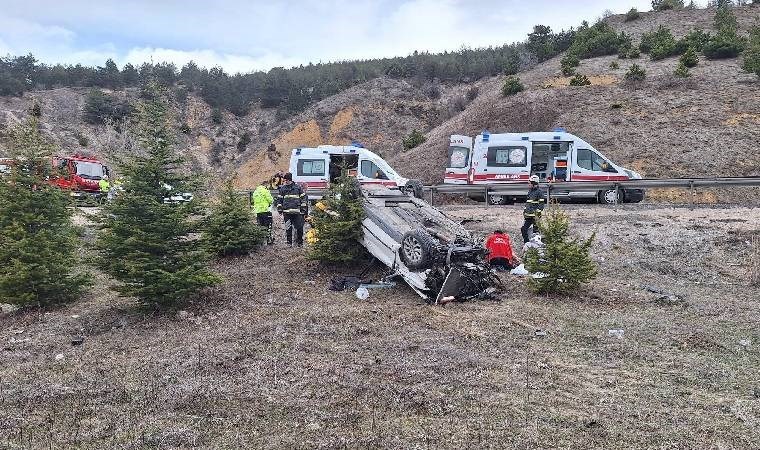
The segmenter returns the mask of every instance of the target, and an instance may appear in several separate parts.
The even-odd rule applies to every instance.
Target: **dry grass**
[[[757,289],[749,287],[742,268],[729,265],[746,238],[760,231],[759,210],[653,208],[641,206],[606,208],[587,205],[569,208],[579,234],[598,231],[594,257],[600,258],[600,279],[576,300],[532,296],[520,280],[510,278],[502,301],[427,307],[406,287],[373,291],[367,301],[358,301],[352,294],[327,291],[329,277],[359,269],[327,269],[305,260],[300,252],[280,246],[216,266],[227,278],[226,284],[170,312],[160,313],[138,309],[128,300],[113,298],[102,279],[92,296],[54,311],[23,311],[0,317],[0,448],[146,448],[231,447],[504,448],[749,448],[755,445],[760,414]],[[451,207],[453,216],[484,219],[472,225],[479,234],[497,225],[515,233],[519,224],[519,206],[501,208]],[[649,284],[682,297],[684,301],[671,304],[643,288]],[[622,339],[607,336],[612,328],[626,330]],[[524,322],[549,331],[540,338]],[[85,337],[82,346],[70,345],[76,335]]]

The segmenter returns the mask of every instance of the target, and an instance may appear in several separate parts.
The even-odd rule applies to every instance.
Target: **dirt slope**
[[[253,107],[247,116],[241,118],[225,112],[220,123],[212,122],[212,108],[192,93],[184,100],[170,94],[174,124],[177,130],[178,148],[189,160],[192,169],[216,179],[235,174],[240,187],[253,187],[277,170],[287,169],[290,152],[295,147],[328,144],[346,144],[357,141],[386,156],[393,156],[401,150],[401,139],[415,128],[425,132],[465,106],[465,92],[471,86],[411,83],[407,81],[382,78],[369,81],[324,100],[291,117],[278,118],[275,110]],[[88,90],[75,87],[25,93],[24,97],[0,97],[0,131],[27,116],[33,104],[38,103],[42,109],[41,123],[45,133],[64,154],[78,152],[97,155],[107,161],[124,152],[126,135],[108,126],[93,126],[83,122],[81,113]],[[138,89],[113,92],[116,97],[136,102],[139,96]],[[182,124],[189,126],[188,133],[179,132]],[[267,151],[271,143],[275,145],[275,152]],[[245,135],[250,143],[241,142]],[[82,146],[80,136],[87,140]]]
[[[562,126],[590,142],[598,149],[618,163],[635,169],[650,177],[760,175],[760,150],[756,138],[760,131],[760,83],[755,76],[741,72],[739,59],[709,61],[702,59],[687,81],[677,80],[672,74],[678,61],[676,57],[653,63],[645,55],[636,61],[619,60],[614,56],[583,60],[578,71],[591,79],[592,87],[568,87],[568,78],[561,78],[558,56],[519,76],[528,89],[512,97],[504,98],[499,93],[504,77],[491,78],[480,90],[480,96],[461,113],[430,131],[426,143],[393,159],[392,163],[405,175],[422,178],[430,183],[442,180],[448,136],[452,134],[476,135],[486,128],[492,132],[538,131]],[[614,27],[636,36],[661,24],[671,27],[677,37],[696,27],[711,28],[713,9],[644,14],[638,21],[624,23],[619,15],[608,19]],[[647,69],[648,78],[642,84],[631,84],[623,81],[625,73],[633,62]],[[735,8],[743,31],[760,18],[760,8]],[[621,67],[615,70],[608,68],[612,61],[618,61]]]

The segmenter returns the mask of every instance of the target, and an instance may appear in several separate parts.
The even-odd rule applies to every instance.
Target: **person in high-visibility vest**
[[[98,182],[100,192],[105,194],[106,192],[107,194],[110,189],[110,183],[108,180],[108,176],[104,176],[99,180],[99,184]]]
[[[521,229],[522,236],[524,243],[527,243],[531,238],[529,231],[532,226],[534,234],[538,232],[537,221],[539,220],[545,205],[546,197],[543,191],[539,186],[539,178],[536,174],[529,177],[530,189],[527,196],[526,205],[523,212],[524,218],[524,223]]]
[[[273,220],[271,208],[274,201],[273,197],[267,186],[268,182],[264,181],[253,191],[253,208],[256,215],[257,223],[260,226],[267,228],[268,232],[267,244],[271,244],[274,242],[273,231]]]
[[[108,197],[111,188],[111,184],[108,180],[108,176],[104,175],[98,182],[99,192],[100,193],[99,202],[105,202]]]

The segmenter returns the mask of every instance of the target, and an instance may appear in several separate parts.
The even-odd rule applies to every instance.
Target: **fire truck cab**
[[[297,148],[292,150],[289,169],[293,176],[293,181],[308,188],[327,188],[330,182],[334,181],[341,176],[341,172],[344,168],[348,170],[348,175],[355,176],[361,185],[381,185],[392,188],[398,188],[403,191],[412,193],[419,198],[422,194],[422,184],[417,180],[412,180],[402,177],[380,156],[356,144],[347,146],[321,145],[315,148]]]
[[[642,178],[638,173],[615,164],[584,140],[558,127],[550,132],[536,132],[491,134],[486,131],[474,138],[454,134],[450,138],[447,166],[444,180],[444,184],[489,184],[526,183],[531,175],[537,175],[541,181],[565,181],[569,182],[600,181],[619,181]],[[586,198],[595,199],[602,203],[615,203],[619,200],[630,202],[640,202],[645,195],[642,189],[620,189],[622,199],[618,199],[618,192],[612,189],[595,192],[591,191],[575,191],[571,189],[552,191],[552,196],[574,199]],[[488,201],[494,204],[505,203],[516,199],[501,195],[490,195]]]
[[[63,189],[71,191],[72,196],[81,196],[91,194],[98,194],[100,191],[99,182],[104,177],[109,175],[109,168],[98,160],[94,158],[74,154],[74,155],[62,157],[57,156],[52,159],[53,168],[59,174],[51,179],[51,183]]]

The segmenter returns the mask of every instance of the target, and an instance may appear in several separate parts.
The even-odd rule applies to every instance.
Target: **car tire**
[[[487,200],[489,205],[498,205],[496,206],[505,205],[509,205],[514,203],[514,198],[509,196],[501,195],[494,195],[488,194]]]
[[[598,199],[599,203],[608,205],[620,203],[624,203],[624,195],[622,190],[610,189],[606,189],[608,190],[599,191],[598,195]]]
[[[407,267],[411,270],[422,270],[429,269],[435,261],[436,243],[435,239],[423,230],[418,229],[405,233],[402,238],[399,252],[402,260]]]
[[[423,197],[423,183],[419,180],[408,180],[404,187],[404,191],[409,194],[412,194],[413,197],[420,199]]]

